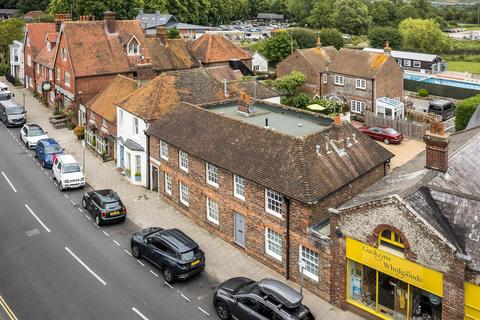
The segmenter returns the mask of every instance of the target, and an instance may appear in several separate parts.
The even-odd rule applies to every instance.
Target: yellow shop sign
[[[441,297],[443,296],[443,275],[439,272],[425,267],[384,251],[371,246],[359,241],[346,237],[346,254],[347,258],[353,260],[391,276]]]

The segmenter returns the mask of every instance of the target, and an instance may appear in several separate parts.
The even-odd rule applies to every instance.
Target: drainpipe
[[[290,199],[284,196],[284,200],[286,205],[286,253],[286,275],[285,273],[286,280],[290,280]]]
[[[149,162],[150,154],[150,137],[149,133],[145,130],[144,132],[146,136],[147,140],[146,138],[146,187],[149,191],[150,189],[150,160]]]

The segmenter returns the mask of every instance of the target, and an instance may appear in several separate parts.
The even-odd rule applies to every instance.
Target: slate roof
[[[150,61],[150,51],[146,45],[144,33],[140,25],[140,22],[136,20],[115,20],[116,33],[110,34],[107,30],[105,21],[65,21],[61,33],[64,35],[73,66],[75,77],[91,76],[105,74],[126,73],[134,70],[136,64]],[[141,53],[143,60],[138,56],[127,56],[126,46],[133,36],[137,39],[141,46]]]
[[[319,126],[320,131],[301,137],[284,134],[209,111],[207,106],[198,107],[182,104],[149,126],[148,133],[195,156],[285,195],[306,203],[314,203],[388,160],[394,155],[349,124],[338,126]],[[346,136],[352,137],[354,133],[358,142],[347,148],[347,154],[343,156],[334,151],[328,153],[324,148],[331,139],[344,141]]]
[[[193,104],[201,104],[226,100],[231,98],[225,97],[223,85],[212,77],[203,69],[189,69],[191,70],[173,71],[164,73],[158,76],[143,87],[133,93],[117,104],[121,108],[139,117],[148,122],[155,120],[167,113],[177,106],[182,102],[187,102]]]
[[[424,168],[426,161],[425,151],[421,153],[404,165],[395,169],[388,175],[340,207],[340,209],[351,207],[383,199],[396,194],[405,200],[407,204],[423,217],[461,253],[465,253],[471,256],[473,260],[468,264],[472,269],[480,271],[480,170],[478,170],[478,162],[480,158],[480,126],[450,135],[449,149],[449,166],[446,173]]]
[[[158,26],[165,26],[172,23],[177,23],[178,21],[174,15],[170,14],[163,14],[159,12],[151,13],[147,13],[139,12],[139,14],[137,18],[141,23],[142,28],[145,29],[155,28]]]
[[[466,129],[470,129],[476,127],[480,125],[480,104],[479,104],[476,109],[469,121],[466,127]]]
[[[284,19],[284,15],[283,14],[269,13],[258,13],[257,15],[257,19],[267,19],[278,20],[282,20]]]
[[[53,61],[54,63],[55,51],[55,45],[58,34],[57,32],[52,32],[54,33],[48,33],[46,37],[46,41],[45,44],[41,50],[38,54],[34,59],[35,62],[48,68],[53,69],[54,66]],[[49,51],[46,43],[47,41],[51,43],[51,48]]]
[[[319,48],[318,47],[305,49],[297,49],[296,52],[302,56],[315,68],[317,72],[322,72],[326,71],[327,66],[330,64],[337,54],[338,50],[332,46],[328,46]],[[293,57],[294,53],[279,63],[279,65],[285,63],[297,63],[295,62],[290,62],[290,57]]]
[[[246,60],[251,60],[252,56],[246,51],[240,48],[228,40],[221,34],[205,34],[190,44],[190,48],[193,55],[203,63],[227,62],[233,59]]]
[[[118,138],[125,147],[131,150],[136,151],[144,152],[145,151],[143,147],[139,144],[131,139],[127,138],[125,141],[122,137],[120,137]]]
[[[328,70],[331,72],[360,77],[374,79],[385,63],[390,59],[397,66],[399,65],[389,56],[383,53],[379,53],[360,50],[353,49],[341,48],[333,60],[328,66]]]
[[[181,70],[185,69],[198,68],[200,65],[190,52],[186,41],[182,39],[167,39],[167,45],[162,44],[158,38],[146,38],[146,43],[150,50],[153,67],[155,71],[160,72],[175,70]]]
[[[55,23],[27,23],[26,26],[26,34],[30,40],[30,47],[34,58],[38,54],[39,54],[41,50],[45,44],[46,36],[49,33],[55,32]]]
[[[266,99],[280,96],[280,93],[253,79],[248,80],[242,80],[230,82],[227,85],[230,92],[239,92],[243,91],[253,98],[260,99]]]
[[[130,78],[128,78],[122,75],[117,75],[113,82],[102,92],[94,97],[87,103],[87,107],[97,114],[111,123],[116,124],[116,107],[115,103],[123,99],[129,95],[136,90],[138,86],[136,81]]]
[[[392,49],[391,54],[393,58],[414,60],[421,61],[433,62],[436,59],[441,57],[438,56],[433,54],[429,54],[413,52],[401,51],[393,50]],[[365,48],[362,50],[372,52],[383,53],[384,51],[383,49],[371,48]]]
[[[213,77],[218,81],[222,82],[225,80],[229,81],[240,80],[243,76],[242,72],[239,70],[235,70],[233,69],[229,66],[214,66],[216,67],[212,67],[206,68],[207,73]]]

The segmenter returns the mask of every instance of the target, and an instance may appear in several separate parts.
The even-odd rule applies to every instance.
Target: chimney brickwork
[[[164,26],[160,26],[156,28],[156,35],[157,37],[164,46],[167,46],[167,31],[165,27]]]
[[[251,100],[250,96],[246,93],[246,92],[242,91],[240,93],[240,100],[238,106],[238,111],[244,113],[249,114],[250,112],[249,108]]]
[[[430,131],[427,131],[424,137],[424,141],[426,144],[426,163],[425,167],[430,169],[437,170],[445,173],[448,169],[448,148],[450,140],[447,134],[445,134],[444,127],[444,123],[434,122],[430,122]]]
[[[104,19],[109,33],[115,33],[116,31],[116,16],[115,12],[111,11],[105,11],[104,14]]]

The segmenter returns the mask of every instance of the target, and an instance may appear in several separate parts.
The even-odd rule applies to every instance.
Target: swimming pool
[[[458,81],[454,80],[438,78],[434,77],[424,76],[413,74],[405,73],[404,75],[404,79],[428,83],[431,83],[440,85],[457,87],[462,88],[475,90],[479,90],[480,92],[480,83],[474,83],[462,81]]]

